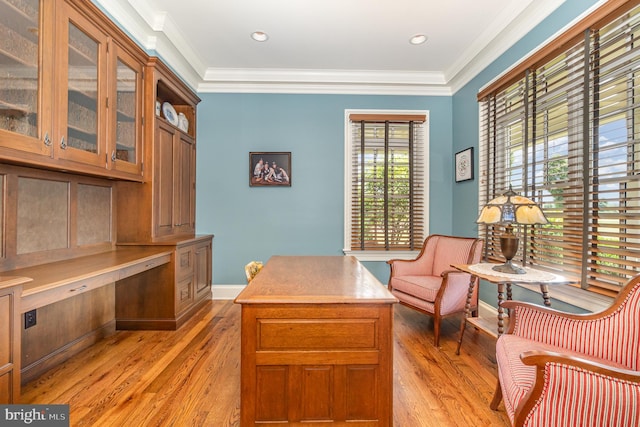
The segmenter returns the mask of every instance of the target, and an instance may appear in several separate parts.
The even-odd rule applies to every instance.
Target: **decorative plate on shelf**
[[[162,111],[164,116],[167,120],[170,123],[175,126],[178,126],[179,122],[178,120],[178,116],[175,109],[174,108],[170,103],[166,102],[165,101],[162,105]]]
[[[189,124],[188,120],[185,115],[185,114],[181,112],[179,113],[178,114],[178,128],[185,132],[188,132]]]

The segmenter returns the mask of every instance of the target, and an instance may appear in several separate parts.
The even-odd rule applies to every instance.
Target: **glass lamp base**
[[[526,274],[526,270],[523,268],[516,266],[512,264],[511,260],[508,260],[508,261],[501,265],[497,265],[491,268],[495,271],[502,272],[500,273],[515,274]]]

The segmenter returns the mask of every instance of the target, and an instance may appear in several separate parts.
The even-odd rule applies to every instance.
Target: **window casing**
[[[520,227],[521,249],[516,258],[522,262],[580,278],[581,287],[615,294],[638,271],[640,254],[640,110],[640,7],[636,6],[586,29],[583,36],[563,51],[529,66],[520,79],[480,99],[480,207],[510,186],[517,192],[531,198],[540,204],[550,222],[547,226]],[[486,239],[486,255],[488,260],[500,261],[499,238],[502,229],[496,226],[480,226],[480,235]]]
[[[421,248],[427,234],[428,214],[428,111],[417,111],[345,110],[345,232],[344,253],[365,261],[382,261],[394,258],[414,258]]]

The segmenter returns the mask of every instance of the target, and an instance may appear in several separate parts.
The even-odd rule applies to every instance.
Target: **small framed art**
[[[291,186],[291,152],[249,152],[249,180],[250,186]]]
[[[455,154],[455,181],[460,182],[474,179],[473,160],[473,147],[470,147]]]

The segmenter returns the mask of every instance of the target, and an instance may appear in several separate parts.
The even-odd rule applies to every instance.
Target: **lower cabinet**
[[[13,404],[18,403],[20,392],[20,298],[22,291],[22,285],[0,287],[0,404]],[[0,276],[0,285],[2,285],[2,279]]]
[[[212,235],[205,235],[187,239],[155,244],[174,247],[174,252],[170,263],[148,272],[142,277],[134,276],[116,282],[116,329],[174,330],[179,328],[189,317],[211,299],[212,269]],[[154,277],[149,277],[150,272]]]

